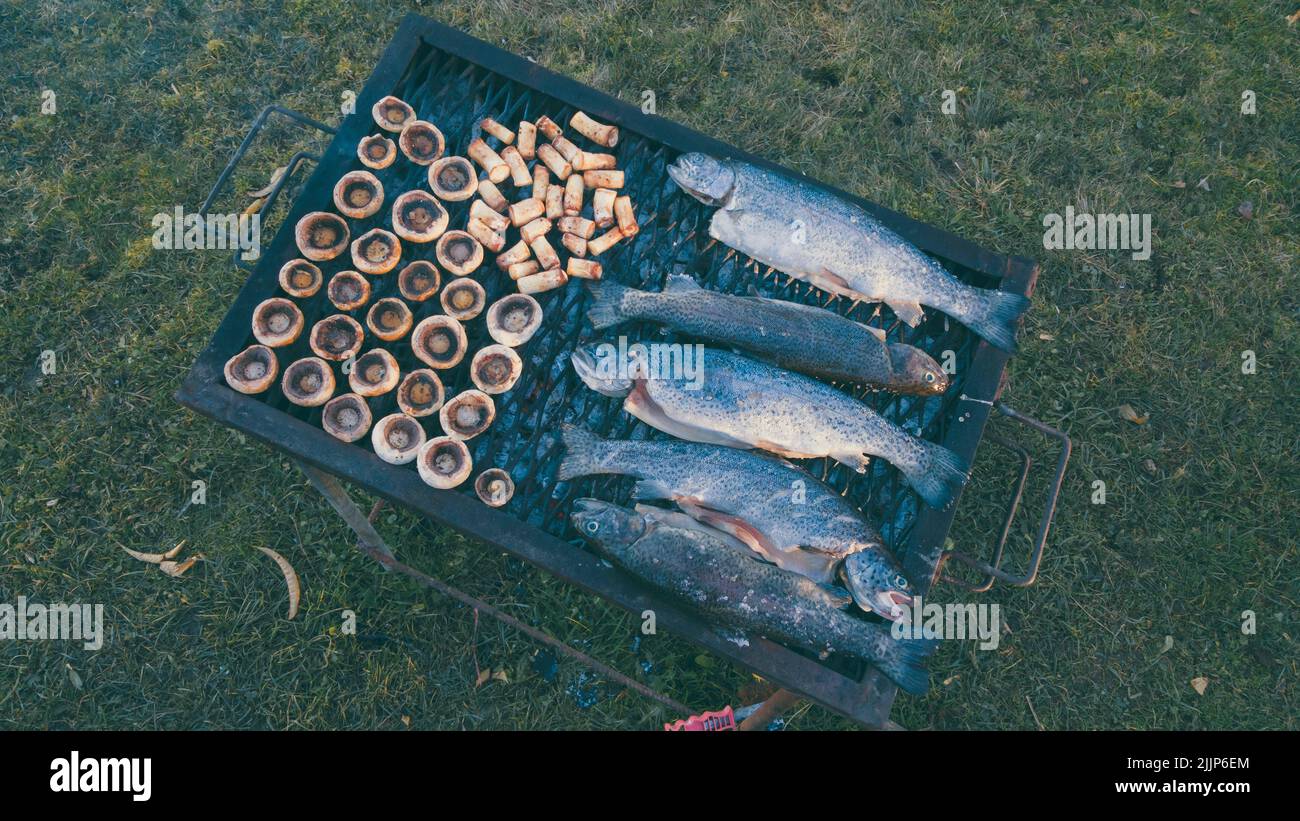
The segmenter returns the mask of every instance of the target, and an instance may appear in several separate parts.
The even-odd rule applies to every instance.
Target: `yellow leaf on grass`
[[[1191,680],[1191,685],[1198,695],[1203,695],[1207,688],[1209,682],[1207,677],[1196,677]]]
[[[479,671],[475,684],[476,688],[480,687],[488,681],[491,675],[491,668]]]
[[[1119,416],[1123,419],[1138,425],[1144,424],[1148,421],[1149,416],[1145,414],[1140,414],[1130,405],[1126,403],[1119,406],[1118,411]]]

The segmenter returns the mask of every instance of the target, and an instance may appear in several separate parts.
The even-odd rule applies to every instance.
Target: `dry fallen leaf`
[[[288,620],[293,620],[299,610],[300,594],[300,585],[298,577],[294,569],[284,557],[274,550],[260,546],[255,548],[273,559],[282,571],[288,589],[289,601]]]
[[[184,539],[173,548],[163,553],[146,553],[137,551],[124,547],[122,549],[134,558],[140,561],[156,564],[160,564],[165,560],[173,559],[180,551],[185,543]]]
[[[1125,420],[1138,425],[1144,424],[1148,421],[1149,416],[1145,414],[1140,414],[1130,405],[1126,403],[1120,406],[1117,410],[1120,417]]]
[[[247,196],[252,199],[262,198],[268,196],[287,171],[287,166],[280,166],[272,173],[269,183],[263,188],[254,192],[250,192]]]
[[[491,671],[490,668],[479,671],[475,684],[476,688],[480,687],[490,679],[491,675]]]
[[[65,662],[70,682],[74,687],[75,689],[80,690],[83,688],[83,682],[80,676],[73,668],[70,663]]]
[[[1300,20],[1300,10],[1297,10],[1296,12],[1286,18],[1288,25],[1293,26]]]
[[[159,569],[166,574],[172,577],[179,577],[194,565],[203,556],[200,554],[191,557],[182,562],[178,562],[167,560],[159,562]]]
[[[1048,333],[1043,332],[1038,334],[1038,339],[1045,341],[1055,341],[1055,336]]]
[[[504,683],[509,683],[508,674],[504,668],[501,668],[492,673],[492,680]]]
[[[1209,682],[1207,677],[1196,677],[1191,680],[1191,685],[1198,695],[1203,695],[1207,688]]]
[[[1253,201],[1247,200],[1240,203],[1236,210],[1239,216],[1248,220],[1253,217]]]
[[[1154,461],[1148,458],[1148,459],[1143,460],[1142,465],[1143,469],[1148,473],[1152,475],[1156,475],[1158,471],[1158,468]]]
[[[1179,189],[1183,189],[1187,186],[1185,182],[1181,180],[1178,180],[1171,184],[1175,188]]]
[[[1207,192],[1211,191],[1211,187],[1208,181],[1208,176],[1200,180],[1197,185],[1197,188]]]

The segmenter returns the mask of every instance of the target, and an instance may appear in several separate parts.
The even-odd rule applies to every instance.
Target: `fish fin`
[[[741,518],[714,510],[685,498],[678,498],[674,500],[683,511],[702,524],[730,535],[746,545],[754,552],[775,563],[775,558],[770,558],[781,551],[761,532]]]
[[[866,325],[862,325],[866,330],[873,334],[876,338],[882,342],[885,342],[887,337],[886,332],[882,329]]]
[[[818,583],[817,586],[823,595],[826,603],[836,608],[842,608],[846,607],[854,602],[852,594],[846,589],[836,584],[827,582],[828,583]]]
[[[688,274],[680,273],[674,273],[667,276],[664,287],[664,292],[673,291],[680,291],[682,292],[703,290],[696,280]]]
[[[637,500],[658,500],[671,499],[673,495],[671,490],[662,480],[644,479],[635,483],[632,497]]]
[[[835,586],[826,584],[834,580],[834,569],[839,560],[826,555],[803,550],[796,547],[786,547],[778,545],[756,527],[739,517],[709,508],[686,499],[674,499],[680,508],[693,518],[709,528],[725,533],[740,542],[764,560],[782,569],[808,578],[816,588]],[[853,600],[847,590],[842,592],[846,598],[841,602],[826,598],[827,603],[840,608]]]
[[[978,297],[965,315],[953,315],[960,321],[991,344],[1011,354],[1016,351],[1016,328],[1019,318],[1029,308],[1030,300],[1022,295],[1002,291],[978,290]]]
[[[955,453],[936,443],[922,442],[924,454],[918,463],[908,466],[899,465],[909,483],[930,506],[939,509],[947,509],[968,479],[966,468]]]
[[[557,477],[558,481],[566,481],[580,476],[608,471],[601,463],[608,450],[607,440],[582,427],[566,423],[561,429],[561,436],[566,453],[558,468]]]
[[[760,439],[753,443],[753,447],[761,449],[785,459],[794,459],[815,458],[822,454],[812,454],[791,450],[777,443],[764,439]]]
[[[924,317],[924,311],[919,303],[911,301],[886,299],[886,303],[899,319],[912,327],[917,326]]]
[[[832,459],[851,468],[859,473],[865,473],[870,463],[870,457],[863,453],[859,452],[845,452],[843,453],[833,453],[829,454]]]
[[[584,284],[593,301],[588,310],[587,317],[595,330],[601,330],[619,324],[628,318],[621,313],[623,297],[633,289],[609,281],[593,280],[584,280]]]
[[[629,394],[623,408],[633,416],[659,430],[684,440],[726,446],[741,449],[749,449],[752,445],[722,433],[674,420],[646,395],[644,389],[638,387]]]
[[[886,659],[877,663],[880,670],[906,692],[915,695],[925,694],[929,687],[929,675],[924,662],[937,648],[939,643],[937,639],[910,638],[904,639],[894,639],[891,635],[891,640],[895,642]]]

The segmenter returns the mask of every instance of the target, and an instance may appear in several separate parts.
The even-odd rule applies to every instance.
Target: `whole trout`
[[[595,499],[578,499],[570,518],[578,532],[619,566],[670,594],[717,623],[762,634],[769,638],[820,653],[843,652],[874,664],[903,690],[918,695],[928,689],[928,678],[922,662],[938,643],[924,639],[895,639],[887,627],[862,621],[835,607],[820,594],[820,587],[804,577],[758,561],[737,548],[699,528],[681,528]]]
[[[893,619],[899,607],[911,607],[913,590],[877,531],[847,499],[805,471],[790,464],[758,453],[711,445],[674,441],[610,440],[571,424],[561,430],[566,453],[556,477],[563,481],[590,474],[630,475],[639,479],[632,494],[637,501],[670,500],[697,522],[728,534],[767,561],[825,585],[834,581],[844,559],[842,572],[854,601],[863,609]]]
[[[739,296],[703,289],[689,275],[671,274],[662,293],[647,292],[606,281],[589,281],[584,283],[594,299],[587,316],[595,329],[601,330],[626,321],[649,320],[702,339],[745,350],[780,367],[827,379],[877,387],[901,394],[936,395],[945,392],[949,378],[933,358],[914,346],[887,342],[883,331],[860,324],[823,308],[756,296]]]
[[[668,169],[670,176],[685,191],[706,204],[720,206],[710,221],[710,236],[752,258],[828,292],[857,300],[886,303],[900,319],[915,327],[923,317],[922,304],[941,310],[1002,350],[1015,351],[1015,324],[1030,302],[1021,295],[974,287],[959,281],[936,262],[859,207],[815,187],[743,162],[716,159],[698,152],[680,156]]]
[[[606,395],[625,398],[623,409],[651,426],[682,439],[744,449],[758,448],[790,458],[830,457],[864,474],[870,455],[884,458],[903,473],[908,483],[933,507],[945,508],[968,478],[958,456],[940,445],[919,439],[828,384],[729,352],[697,346],[689,349],[698,379],[686,381],[677,374],[655,372],[674,365],[671,357],[656,357],[657,345],[636,343],[625,347],[605,343],[577,348],[571,355],[572,364],[585,385]]]

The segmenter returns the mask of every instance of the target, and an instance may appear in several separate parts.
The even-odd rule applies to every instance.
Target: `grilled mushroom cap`
[[[376,397],[387,393],[396,387],[400,379],[400,369],[396,360],[387,350],[375,348],[361,355],[353,362],[348,374],[348,380],[353,392],[365,397]]]
[[[440,296],[440,301],[447,315],[464,322],[479,316],[486,304],[486,295],[482,285],[473,279],[465,278],[452,281],[443,290]]]
[[[375,425],[372,432],[372,445],[376,454],[383,460],[391,464],[405,464],[415,459],[417,454],[426,441],[425,431],[417,420],[401,412],[382,417]]]
[[[422,260],[417,260],[404,267],[398,277],[398,285],[401,295],[408,300],[415,302],[422,302],[433,296],[438,290],[440,286],[440,276],[437,268],[433,263]]]
[[[430,165],[442,156],[445,149],[445,140],[442,134],[432,123],[415,120],[402,129],[398,141],[400,149],[411,161],[420,165]]]
[[[411,337],[412,350],[416,357],[433,368],[442,370],[454,367],[462,360],[467,351],[468,343],[464,329],[460,322],[450,316],[442,315],[434,315],[423,320],[415,327]]]
[[[313,296],[319,289],[323,281],[323,276],[320,268],[304,259],[294,259],[286,263],[279,272],[279,282],[282,290],[294,297],[305,298]]]
[[[385,341],[394,341],[404,336],[410,330],[413,321],[411,311],[402,300],[390,297],[377,301],[367,314],[366,325],[375,336]]]
[[[463,441],[470,439],[486,430],[495,418],[495,406],[491,397],[482,391],[471,389],[459,394],[446,402],[439,412],[440,423],[447,436]]]
[[[441,236],[447,227],[449,216],[445,208],[429,193],[417,189],[401,194],[394,203],[392,210],[392,223],[394,232],[402,238],[415,243],[431,242]]]
[[[465,276],[475,271],[481,266],[483,259],[483,249],[481,244],[471,235],[464,231],[453,230],[445,232],[438,241],[435,250],[438,263],[450,273],[456,276]]]
[[[267,346],[254,344],[229,359],[224,366],[225,379],[228,385],[235,390],[245,394],[258,394],[268,389],[278,375],[278,361],[273,351]]]
[[[426,484],[439,489],[448,489],[458,486],[466,480],[472,471],[472,459],[466,445],[462,442],[446,436],[429,439],[420,449],[416,462],[418,474]]]
[[[474,485],[475,491],[481,501],[492,507],[500,507],[507,503],[514,494],[514,482],[507,472],[498,468],[491,468],[482,472],[476,479]]]
[[[364,398],[355,393],[347,393],[331,399],[323,408],[321,422],[323,429],[343,442],[354,442],[360,439],[369,431],[372,421],[372,414]]]
[[[396,397],[398,407],[405,413],[414,417],[424,417],[436,412],[443,405],[445,393],[442,383],[436,372],[429,369],[418,369],[407,374],[398,387]]]
[[[415,113],[411,106],[396,97],[386,96],[374,104],[372,108],[372,115],[375,121],[382,129],[392,132],[401,132],[408,123],[415,121]]]
[[[261,302],[255,309],[252,318],[252,331],[258,342],[269,347],[283,347],[291,344],[298,338],[304,325],[304,316],[292,301],[277,296]]]
[[[312,261],[323,261],[335,258],[347,247],[350,236],[348,226],[341,216],[326,212],[312,212],[303,217],[295,227],[295,238],[297,246],[304,257]]]
[[[489,335],[498,343],[512,347],[521,346],[531,338],[541,324],[543,313],[539,304],[532,296],[525,294],[511,294],[498,300],[487,310],[486,323]]]
[[[335,314],[318,321],[312,328],[309,338],[310,347],[317,356],[325,360],[344,361],[356,355],[362,345],[364,334],[360,324],[350,317],[343,314]]]
[[[376,213],[382,205],[384,198],[383,184],[369,171],[352,171],[342,176],[333,188],[333,201],[336,207],[342,214],[355,219],[364,219]]]
[[[364,137],[358,144],[358,156],[361,162],[368,167],[377,170],[386,168],[395,160],[397,153],[396,144],[390,139],[379,134]]]
[[[440,159],[429,167],[428,178],[430,189],[441,199],[447,201],[462,201],[473,197],[478,188],[478,181],[474,168],[466,158],[458,156],[451,156]]]
[[[335,387],[334,375],[328,364],[324,360],[314,357],[306,357],[290,364],[285,370],[281,385],[285,397],[294,404],[306,407],[314,407],[324,404],[333,394]]]
[[[327,286],[327,295],[330,301],[341,311],[348,311],[357,309],[366,304],[370,297],[370,285],[368,280],[356,271],[339,271],[332,277]]]
[[[474,355],[470,370],[472,381],[482,392],[493,395],[503,393],[511,389],[522,373],[522,361],[512,348],[500,344],[483,347]]]
[[[392,270],[401,259],[401,243],[397,236],[383,229],[375,228],[360,237],[352,243],[351,250],[353,264],[359,270],[370,275],[382,275]]]

